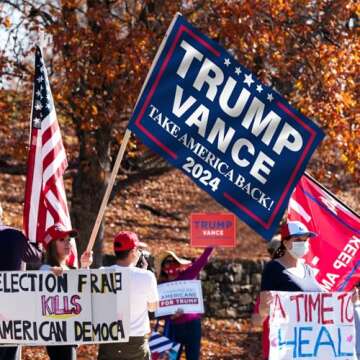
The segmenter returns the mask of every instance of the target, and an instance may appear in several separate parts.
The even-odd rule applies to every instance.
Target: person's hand
[[[148,270],[148,263],[144,255],[142,255],[142,257],[141,268],[146,270],[147,268]]]
[[[169,351],[166,351],[161,354],[159,356],[158,360],[169,360],[170,358],[168,352]]]
[[[171,316],[171,319],[174,320],[178,319],[180,317],[184,314],[184,310],[182,308],[178,308],[174,315]]]
[[[50,272],[51,271],[55,274],[53,275],[59,276],[63,275],[64,269],[62,267],[58,266],[54,266],[50,268]]]
[[[264,317],[268,316],[270,309],[270,304],[271,304],[273,300],[273,296],[271,292],[272,291],[262,291],[260,294],[260,301],[259,312],[262,317]]]
[[[273,301],[273,295],[271,291],[267,291],[262,293],[263,294],[262,301],[269,306],[270,306],[272,301]]]
[[[360,301],[360,295],[359,291],[360,291],[358,287],[355,287],[353,290],[352,297],[351,297],[353,305],[354,304]]]
[[[263,324],[263,317],[258,313],[253,313],[251,316],[251,326],[255,328],[261,327]]]
[[[86,269],[88,269],[91,265],[93,261],[93,252],[91,249],[90,251],[86,251],[82,254],[80,258],[81,268]]]

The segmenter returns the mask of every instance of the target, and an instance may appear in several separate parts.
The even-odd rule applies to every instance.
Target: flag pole
[[[116,178],[128,141],[130,140],[131,131],[127,128],[117,156],[115,164],[112,171],[111,176],[97,216],[96,221],[89,240],[86,251],[91,251],[95,242],[98,231],[111,193],[112,188]],[[151,66],[141,90],[134,108],[135,108],[142,94],[157,61],[165,45],[168,35],[172,29],[178,17],[183,15],[177,11],[159,47]]]
[[[308,173],[306,172],[303,174],[315,183],[323,190],[329,194],[333,197],[343,206],[354,215],[360,218],[360,215],[356,213],[356,211],[351,208],[346,204],[342,201],[336,196],[328,189]]]
[[[113,168],[109,182],[107,186],[106,191],[104,196],[93,228],[87,247],[87,251],[91,251],[95,242],[98,231],[104,215],[105,209],[107,205],[117,174],[125,152],[125,150],[131,135],[131,131],[128,129],[126,129],[116,160]]]

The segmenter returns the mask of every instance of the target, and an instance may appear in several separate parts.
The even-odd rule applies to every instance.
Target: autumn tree
[[[45,60],[49,68],[52,89],[63,131],[77,138],[75,145],[65,140],[74,169],[71,202],[72,222],[81,232],[80,252],[86,246],[111,171],[113,160],[140,90],[158,46],[174,14],[179,11],[206,34],[226,47],[241,63],[249,68],[264,82],[279,91],[292,105],[317,122],[328,134],[312,163],[315,177],[337,186],[347,179],[359,180],[359,120],[357,112],[359,93],[358,83],[360,42],[358,28],[349,26],[349,20],[358,18],[360,11],[359,5],[349,0],[323,1],[319,2],[294,0],[203,1],[111,0],[1,0],[0,17],[2,37],[0,59],[2,89],[0,93],[0,108],[2,112],[1,137],[6,144],[21,143],[24,150],[15,153],[6,148],[0,151],[0,164],[18,158],[21,165],[25,164],[27,135],[26,126],[14,138],[9,132],[9,125],[16,121],[25,124],[30,114],[31,81],[34,69],[29,57],[36,42],[41,42],[45,51]],[[121,172],[121,179],[132,181],[166,168],[160,160],[139,148],[134,138],[127,152],[127,160]],[[102,234],[100,230],[96,245],[96,254],[100,253]]]

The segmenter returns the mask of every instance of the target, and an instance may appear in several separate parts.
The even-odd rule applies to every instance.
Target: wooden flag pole
[[[127,129],[124,136],[114,167],[112,171],[111,177],[107,187],[106,192],[102,201],[93,230],[92,231],[87,247],[87,251],[91,251],[95,242],[96,237],[109,199],[113,185],[125,151],[128,142],[131,134],[131,130]],[[135,108],[141,96],[148,81],[158,59],[165,45],[168,35],[172,29],[175,23],[177,18],[182,15],[180,13],[176,13],[164,37],[156,54],[141,90],[136,103]]]
[[[126,131],[119,150],[111,175],[109,182],[107,186],[106,191],[104,196],[97,216],[96,221],[91,234],[87,247],[87,251],[91,251],[95,242],[98,231],[104,215],[105,209],[108,203],[109,198],[118,172],[119,168],[125,152],[126,147],[130,138],[131,132],[128,128]]]

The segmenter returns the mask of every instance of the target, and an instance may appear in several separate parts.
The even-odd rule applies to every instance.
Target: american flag
[[[161,354],[163,354],[167,352],[167,357],[169,360],[173,359],[177,359],[180,348],[181,345],[158,333],[159,332],[153,331],[149,339],[149,345],[152,356],[152,360],[157,360]]]
[[[71,224],[63,179],[63,175],[67,166],[67,160],[59,126],[45,66],[40,48],[36,47],[35,56],[35,75],[33,89],[33,98],[31,118],[31,126],[30,145],[28,157],[24,212],[23,221],[24,231],[30,241],[43,243],[45,231],[55,223],[60,223],[70,230]],[[72,252],[69,259],[69,265],[77,266],[76,240],[72,239]]]

